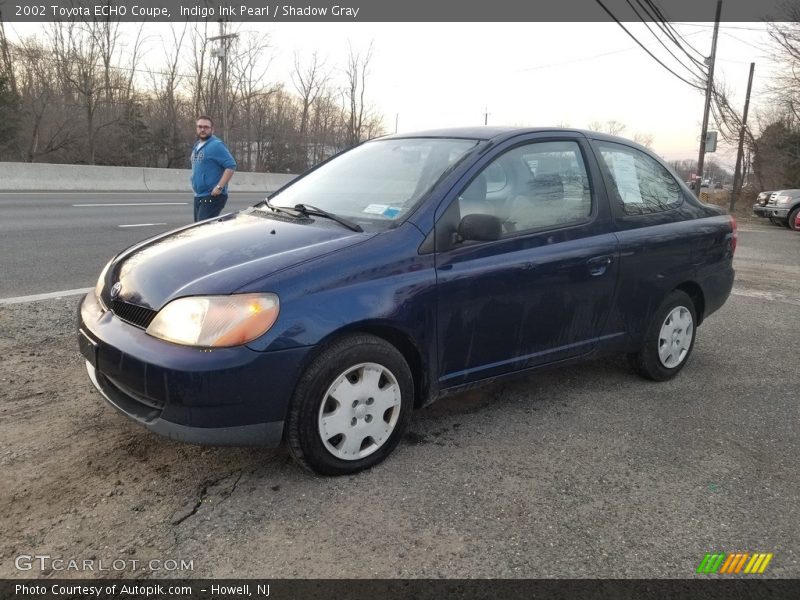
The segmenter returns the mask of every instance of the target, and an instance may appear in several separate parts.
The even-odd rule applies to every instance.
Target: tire
[[[649,324],[640,350],[630,356],[634,368],[643,376],[655,381],[665,381],[674,377],[687,363],[692,351],[696,336],[696,327],[697,319],[694,304],[687,294],[679,290],[674,290],[665,299],[653,315]]]
[[[789,214],[787,224],[790,229],[797,231],[798,229],[796,226],[796,220],[799,213],[800,215],[800,206],[793,209]]]
[[[341,338],[323,350],[304,371],[293,394],[287,421],[287,441],[291,455],[304,467],[322,475],[343,475],[367,469],[383,461],[399,443],[409,423],[414,402],[414,381],[406,360],[396,348],[380,338],[362,333]]]

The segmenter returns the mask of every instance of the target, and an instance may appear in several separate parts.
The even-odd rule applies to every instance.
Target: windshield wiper
[[[270,209],[275,212],[286,214],[295,218],[299,217],[298,216],[298,211],[293,210],[286,207],[282,207],[271,204],[268,197],[258,204],[264,204]]]
[[[306,215],[311,215],[324,217],[335,221],[356,232],[363,232],[363,228],[356,223],[323,210],[317,207],[303,203],[294,205],[294,209]]]

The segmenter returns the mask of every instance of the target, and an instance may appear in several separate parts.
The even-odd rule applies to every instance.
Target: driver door
[[[610,218],[605,200],[601,205],[593,184],[600,178],[587,168],[586,149],[581,139],[571,138],[535,138],[501,148],[465,176],[461,187],[441,214],[436,226],[437,324],[440,383],[442,389],[584,354],[592,350],[609,314],[616,286],[618,257],[616,236],[609,232]],[[466,214],[490,214],[502,222],[500,238],[487,241],[460,240],[453,230]]]

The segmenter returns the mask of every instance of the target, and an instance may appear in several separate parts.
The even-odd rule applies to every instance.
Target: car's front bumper
[[[86,366],[89,377],[95,387],[108,402],[117,410],[154,433],[179,441],[207,445],[266,446],[279,446],[283,432],[283,421],[226,427],[193,427],[165,420],[160,417],[160,412],[138,401],[135,395],[128,394],[103,375],[98,372],[87,359]]]
[[[766,211],[766,216],[771,218],[784,219],[788,218],[790,208],[782,208],[771,206],[765,207]]]
[[[757,216],[763,218],[768,217],[767,210],[766,206],[758,204],[753,204],[753,213]]]
[[[109,403],[132,420],[156,433],[181,441],[213,445],[250,445],[275,446],[281,444],[283,424],[302,360],[310,348],[300,348],[271,352],[257,352],[245,346],[210,350],[182,346],[154,338],[138,328],[124,322],[100,306],[91,291],[82,301],[79,311],[78,339],[81,352],[85,359],[90,380]]]

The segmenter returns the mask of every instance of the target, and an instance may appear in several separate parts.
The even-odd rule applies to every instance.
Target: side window
[[[600,154],[610,176],[609,192],[626,215],[649,214],[670,210],[680,205],[684,201],[680,186],[672,175],[653,158],[638,150],[610,142],[598,142]]]
[[[586,167],[578,143],[571,141],[537,142],[516,147],[498,156],[481,171],[460,194],[451,209],[458,210],[456,221],[468,214],[487,214],[495,216],[501,221],[505,237],[521,232],[561,226],[582,222],[590,216],[592,209],[592,199]]]
[[[485,179],[486,177],[487,189],[487,193],[494,193],[499,192],[504,189],[508,182],[508,179],[505,172],[500,164],[496,162],[492,162],[483,172]]]

